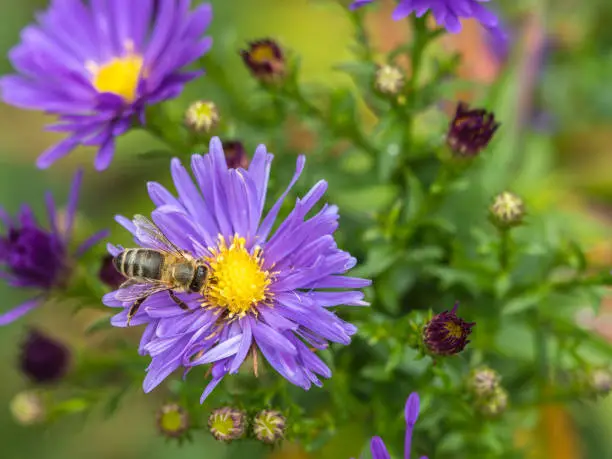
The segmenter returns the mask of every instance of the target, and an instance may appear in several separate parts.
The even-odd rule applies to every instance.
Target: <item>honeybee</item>
[[[156,293],[167,291],[171,299],[184,310],[189,310],[188,305],[176,296],[175,291],[187,293],[198,293],[203,294],[206,289],[209,271],[208,267],[201,259],[197,259],[189,253],[182,250],[172,243],[155,224],[142,215],[135,215],[133,222],[136,227],[136,236],[140,239],[148,242],[155,248],[131,248],[125,249],[113,258],[113,264],[116,270],[128,279],[121,285],[115,296],[120,301],[134,301],[128,312],[127,321],[127,326],[144,301],[150,296]]]

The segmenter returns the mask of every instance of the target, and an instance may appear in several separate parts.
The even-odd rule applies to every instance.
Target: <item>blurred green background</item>
[[[515,77],[524,86],[528,106],[547,115],[545,125],[534,125],[530,117],[517,132],[517,139],[529,155],[542,155],[529,163],[549,169],[550,194],[526,197],[541,209],[552,205],[578,209],[588,217],[583,237],[597,263],[611,263],[612,253],[602,231],[612,220],[612,85],[612,4],[607,0],[558,0],[552,5],[544,0],[524,0],[498,6],[521,46],[516,48],[507,66],[501,66],[487,46],[486,38],[475,24],[467,24],[462,33],[443,42],[441,48],[457,50],[464,55],[462,76],[480,85]],[[153,413],[164,397],[163,389],[146,396],[137,388],[133,388],[112,420],[94,413],[84,425],[80,420],[66,419],[46,429],[20,427],[12,418],[8,408],[9,400],[26,385],[14,366],[26,324],[33,324],[67,341],[77,350],[87,346],[103,348],[106,341],[97,337],[85,340],[80,333],[93,316],[85,311],[72,318],[57,315],[48,307],[0,331],[0,427],[1,457],[9,459],[126,458],[223,458],[226,450],[204,433],[191,445],[166,444],[156,435]],[[67,194],[67,184],[77,164],[88,168],[80,206],[81,234],[104,226],[112,229],[115,242],[125,241],[125,235],[113,221],[113,215],[150,211],[145,185],[149,179],[169,183],[167,160],[135,160],[135,154],[160,147],[158,143],[143,132],[131,133],[120,140],[113,166],[102,175],[92,171],[92,151],[82,148],[44,172],[34,168],[35,157],[61,137],[42,131],[49,118],[0,104],[0,203],[13,213],[22,202],[29,202],[44,219],[41,197],[45,189],[52,189],[61,203]],[[330,69],[335,63],[350,59],[351,25],[340,6],[331,1],[283,0],[213,0],[214,18],[210,32],[215,41],[213,54],[227,49],[237,51],[247,40],[271,36],[302,57],[303,80],[332,86],[351,84],[347,77]],[[599,404],[578,406],[569,413],[553,411],[550,424],[537,433],[544,444],[544,456],[559,459],[602,459],[612,452],[612,398]],[[32,20],[35,11],[47,5],[43,0],[0,1],[0,73],[11,72],[6,52],[18,42],[19,31]],[[390,2],[386,2],[382,10],[372,14],[368,23],[377,46],[386,50],[406,39],[401,25],[389,23]],[[175,104],[179,111],[195,98],[208,98],[223,103],[223,99],[204,78],[187,90]],[[234,84],[239,88],[253,85],[236,52],[220,55]],[[533,59],[539,62],[536,39],[539,33],[551,42],[543,67],[533,71]],[[0,285],[3,310],[28,297]],[[258,143],[271,143],[264,131],[249,135],[248,151]],[[291,449],[275,453],[277,457],[306,457]],[[554,450],[555,436],[569,439],[562,450]],[[292,133],[298,146],[308,144],[299,133]],[[612,330],[596,323],[599,331],[612,337]],[[355,442],[352,431],[346,441]],[[334,457],[332,447],[325,456]],[[234,457],[249,457],[243,452]],[[63,330],[75,330],[72,336]],[[569,422],[552,422],[564,418]]]

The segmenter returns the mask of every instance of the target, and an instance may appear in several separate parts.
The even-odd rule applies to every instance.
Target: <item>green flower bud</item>
[[[374,84],[376,89],[383,94],[392,95],[398,94],[401,90],[405,82],[405,77],[403,71],[397,67],[389,65],[383,65],[376,71]]]
[[[156,417],[157,426],[159,431],[163,436],[176,438],[181,436],[187,432],[190,426],[189,417],[185,409],[175,403],[171,403],[162,406],[159,410]]]
[[[493,370],[487,367],[481,367],[473,370],[470,374],[467,381],[467,385],[468,391],[478,399],[487,398],[493,396],[500,384],[501,378],[499,374]]]
[[[257,414],[253,420],[253,431],[257,439],[262,442],[269,444],[273,444],[284,438],[286,426],[286,419],[281,412],[274,410],[262,410]]]
[[[46,417],[46,409],[41,395],[35,391],[23,391],[14,396],[10,403],[10,410],[15,420],[21,425],[28,426],[42,423]]]
[[[495,197],[493,203],[490,208],[490,217],[493,224],[502,229],[507,229],[521,224],[525,215],[524,205],[522,199],[510,192],[503,192]]]
[[[196,133],[208,133],[218,124],[220,117],[217,107],[213,102],[207,101],[196,101],[190,105],[185,113],[185,124],[187,128]]]
[[[208,421],[208,426],[211,433],[216,440],[227,442],[241,438],[244,435],[246,426],[246,416],[245,412],[238,409],[228,407],[225,407],[214,410],[210,415]]]

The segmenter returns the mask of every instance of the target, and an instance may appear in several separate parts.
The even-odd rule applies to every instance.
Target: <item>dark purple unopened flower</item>
[[[69,351],[65,345],[49,336],[37,330],[30,330],[26,339],[22,346],[19,362],[21,370],[29,379],[36,383],[48,383],[56,381],[62,378],[67,370],[70,357]]]
[[[46,194],[45,198],[49,222],[49,229],[44,228],[38,224],[30,207],[25,204],[15,219],[0,208],[0,222],[4,225],[6,233],[0,235],[0,278],[4,278],[11,287],[32,289],[39,292],[34,298],[7,312],[0,315],[0,326],[10,323],[22,316],[41,304],[46,297],[53,289],[64,287],[70,274],[73,260],[81,255],[109,233],[105,230],[96,233],[79,246],[74,253],[70,253],[68,246],[72,232],[76,211],[79,190],[82,177],[82,170],[75,174],[67,205],[65,223],[61,230],[55,203],[50,193]]]
[[[116,137],[124,133],[136,122],[144,123],[145,106],[176,97],[180,94],[185,83],[200,75],[201,71],[186,72],[181,70],[207,52],[211,45],[211,39],[202,37],[212,17],[211,8],[208,4],[201,5],[193,11],[189,11],[191,0],[171,0],[159,2],[152,0],[101,0],[90,2],[54,0],[47,10],[38,16],[38,23],[25,28],[21,36],[22,42],[10,51],[9,57],[18,74],[3,77],[0,81],[3,102],[22,108],[44,111],[58,116],[59,121],[47,129],[67,133],[67,138],[46,151],[38,158],[37,166],[44,169],[79,145],[91,145],[99,148],[94,164],[97,170],[106,169],[112,160]]]
[[[434,316],[430,322],[425,327],[423,331],[423,341],[427,348],[432,354],[442,356],[453,355],[462,351],[466,346],[470,342],[468,338],[475,323],[468,323],[455,314],[460,303],[456,302],[452,310],[443,312]]]
[[[417,392],[411,393],[406,402],[405,409],[405,414],[406,428],[404,448],[404,459],[410,459],[411,447],[413,430],[419,415],[420,405],[420,400]],[[381,437],[376,436],[371,439],[370,447],[371,449],[372,459],[392,459]],[[423,456],[419,459],[427,459],[427,456]]]
[[[452,33],[457,33],[461,31],[461,26],[460,19],[474,18],[486,27],[495,27],[498,22],[497,17],[491,12],[480,4],[489,0],[400,0],[392,15],[393,20],[400,20],[414,13],[419,17],[423,16],[430,9],[437,23]],[[375,0],[356,0],[348,7],[352,10],[373,2]]]
[[[186,294],[176,290],[176,295],[190,308],[189,312],[180,308],[167,292],[156,293],[146,299],[131,321],[132,325],[146,324],[139,351],[153,358],[143,385],[145,392],[151,391],[176,369],[211,364],[212,380],[203,391],[202,402],[226,375],[237,373],[248,354],[260,352],[273,368],[289,381],[307,390],[313,385],[322,386],[318,375],[329,379],[331,371],[313,350],[325,349],[330,341],[348,345],[357,327],[340,319],[329,308],[340,305],[367,306],[360,289],[370,284],[370,280],[342,276],[357,263],[354,257],[337,247],[333,235],[338,226],[338,207],[326,204],[313,216],[306,216],[324,195],[328,184],[321,179],[305,196],[296,200],[295,207],[273,233],[273,227],[285,198],[302,173],[306,157],[298,157],[296,171],[288,187],[267,213],[263,212],[273,156],[261,144],[256,150],[248,168],[228,168],[221,142],[216,137],[211,140],[209,154],[192,156],[191,167],[196,183],[178,159],[172,160],[171,169],[178,199],[158,183],[149,183],[149,194],[156,207],[151,218],[167,238],[180,249],[204,261],[209,270],[208,279],[198,293]],[[103,299],[106,305],[123,309],[111,319],[114,326],[125,327],[131,303],[122,299],[141,284],[107,294]],[[137,220],[132,221],[120,216],[116,220],[134,234],[136,245],[147,248],[159,247],[145,231],[137,229]],[[109,246],[109,250],[116,255],[122,248]]]

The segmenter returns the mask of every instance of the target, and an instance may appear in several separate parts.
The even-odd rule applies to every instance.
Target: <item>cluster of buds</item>
[[[455,314],[460,303],[456,302],[452,310],[443,312],[434,316],[425,326],[423,330],[423,342],[428,352],[434,356],[447,356],[457,354],[463,350],[469,342],[468,338],[475,323],[468,323]]]
[[[213,410],[208,419],[208,426],[211,433],[216,440],[226,442],[230,442],[244,437],[247,431],[248,420],[246,412],[239,409],[228,407],[224,407]],[[252,434],[257,440],[270,445],[276,444],[284,438],[286,427],[286,419],[280,411],[274,410],[262,410],[255,415],[251,420],[250,425]]]
[[[508,403],[508,393],[501,385],[501,378],[499,374],[493,370],[487,367],[481,367],[476,369],[472,370],[466,382],[467,390],[474,399],[476,408],[483,416],[490,417],[497,417],[505,411]]]

